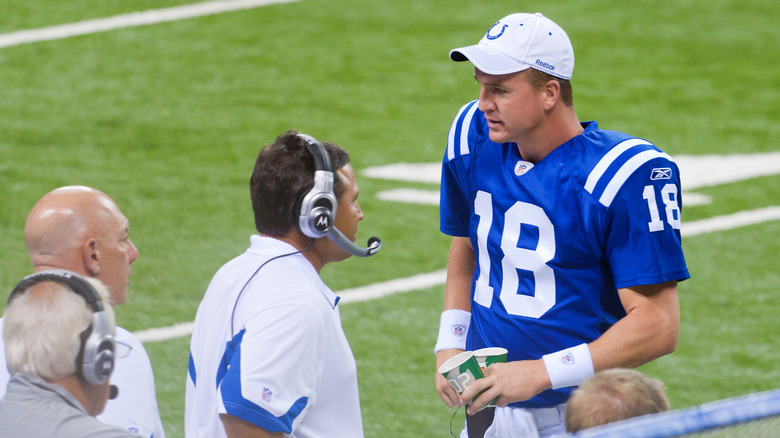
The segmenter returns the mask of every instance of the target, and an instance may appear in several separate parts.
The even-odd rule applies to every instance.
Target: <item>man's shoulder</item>
[[[58,426],[57,430],[56,437],[64,437],[87,436],[95,438],[138,438],[143,436],[135,433],[134,433],[115,425],[105,423],[94,417],[84,414],[83,416],[71,417]]]
[[[136,355],[145,357],[148,362],[148,355],[143,344],[134,334],[119,326],[116,326],[115,336],[115,340],[117,344],[116,353],[117,358],[121,359],[126,356],[131,355]],[[123,348],[127,348],[127,351],[123,352]]]
[[[478,109],[478,101],[475,100],[462,106],[455,117],[448,133],[446,159],[451,160],[461,157],[470,155],[484,144],[494,144],[490,141],[487,127],[487,123],[483,112]]]

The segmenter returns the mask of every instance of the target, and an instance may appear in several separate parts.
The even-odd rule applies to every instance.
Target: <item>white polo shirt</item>
[[[338,307],[338,298],[322,281],[311,263],[301,254],[288,255],[271,261],[258,271],[263,263],[276,256],[296,252],[295,247],[276,239],[254,235],[248,250],[222,267],[216,274],[206,292],[197,312],[191,343],[185,407],[185,437],[226,437],[219,415],[226,412],[271,432],[281,432],[296,438],[336,437],[363,438],[355,360],[342,329]]]

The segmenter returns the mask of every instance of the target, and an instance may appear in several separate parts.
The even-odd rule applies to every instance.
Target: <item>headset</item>
[[[381,239],[372,236],[368,241],[368,248],[362,248],[354,244],[334,226],[335,214],[337,210],[337,200],[333,190],[334,178],[330,157],[322,143],[313,137],[299,132],[298,137],[303,139],[315,165],[314,186],[296,202],[296,222],[299,229],[303,234],[313,239],[320,238],[326,236],[348,253],[361,257],[366,257],[376,254],[381,248]]]
[[[78,274],[65,270],[48,270],[29,275],[24,278],[16,285],[8,299],[8,303],[38,283],[47,282],[54,282],[64,285],[77,294],[83,297],[93,312],[91,324],[80,334],[81,346],[76,361],[77,371],[89,384],[98,385],[107,381],[113,372],[115,360],[115,342],[111,332],[111,326],[109,318],[104,309],[102,300],[99,294],[89,282]]]

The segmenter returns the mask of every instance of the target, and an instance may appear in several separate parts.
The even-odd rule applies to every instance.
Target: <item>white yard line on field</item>
[[[683,236],[691,236],[718,231],[723,231],[735,228],[776,220],[780,220],[780,206],[772,206],[768,207],[746,211],[740,211],[732,214],[720,216],[688,223],[684,222],[681,230]]]
[[[345,290],[336,293],[341,297],[340,303],[349,303],[366,301],[383,297],[394,294],[430,288],[444,284],[446,277],[446,269],[436,271]],[[687,237],[751,225],[774,220],[780,220],[780,206],[772,206],[755,210],[738,212],[733,214],[715,217],[683,224],[682,234]],[[135,332],[134,335],[142,342],[162,341],[191,335],[193,327],[193,321],[162,328],[154,328]]]
[[[60,39],[123,28],[155,24],[239,10],[255,8],[273,4],[290,3],[299,0],[224,0],[206,2],[167,8],[150,10],[72,23],[37,29],[24,30],[0,35],[0,48],[36,42]]]

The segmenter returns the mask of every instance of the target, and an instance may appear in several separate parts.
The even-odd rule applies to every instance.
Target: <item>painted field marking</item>
[[[167,8],[150,10],[59,25],[43,28],[18,31],[0,35],[0,48],[44,41],[54,40],[124,28],[148,25],[216,14],[265,6],[273,4],[290,3],[300,0],[224,0],[206,2]]]

